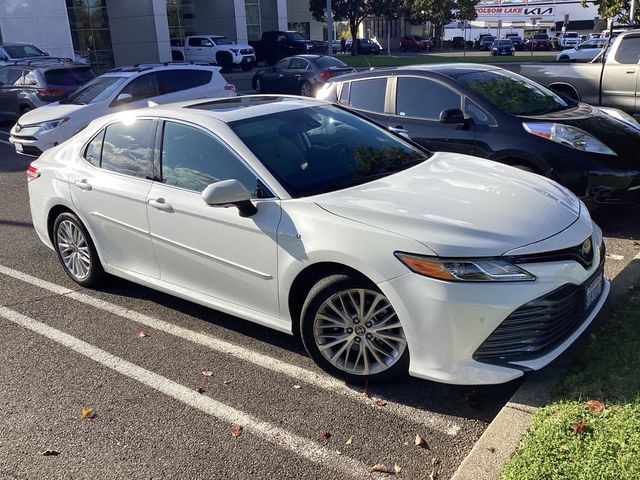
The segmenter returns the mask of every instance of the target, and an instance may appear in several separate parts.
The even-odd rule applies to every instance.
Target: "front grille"
[[[248,55],[254,54],[254,50],[252,49],[241,49],[239,54]]]
[[[598,302],[594,300],[589,310],[585,310],[585,301],[586,289],[597,276],[602,274],[605,253],[602,245],[601,250],[601,265],[591,277],[581,285],[567,284],[516,309],[496,328],[474,353],[473,358],[478,361],[496,364],[505,364],[509,362],[530,360],[543,356],[568,338],[582,323]]]

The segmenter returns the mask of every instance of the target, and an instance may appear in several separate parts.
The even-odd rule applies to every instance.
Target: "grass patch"
[[[523,63],[528,62],[546,62],[554,60],[555,57],[547,55],[520,56],[508,57],[493,57],[488,55],[486,56],[453,56],[431,55],[407,56],[340,56],[339,59],[351,66],[357,68],[370,67],[389,67],[411,65],[443,63],[474,63],[493,64],[513,62]]]
[[[612,317],[597,329],[586,342],[580,361],[559,385],[554,402],[536,412],[529,432],[525,435],[519,449],[502,472],[501,480],[551,480],[556,479],[587,480],[640,480],[640,328],[640,295],[636,294],[618,304]],[[598,400],[606,405],[603,411],[592,411],[585,403],[590,400]],[[574,433],[574,427],[582,421],[585,426],[581,433]]]

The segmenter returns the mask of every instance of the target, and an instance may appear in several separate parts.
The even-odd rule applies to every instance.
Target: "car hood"
[[[231,48],[246,49],[253,49],[254,47],[250,46],[252,45],[244,44],[235,44],[231,46]]]
[[[581,103],[577,107],[545,115],[530,117],[532,121],[542,121],[555,122],[575,126],[589,133],[616,152],[617,156],[599,155],[598,162],[611,168],[640,169],[640,158],[638,154],[640,150],[640,128],[631,126],[606,114],[602,109]]]
[[[60,104],[58,101],[50,104],[37,108],[26,113],[20,117],[19,124],[23,126],[27,125],[31,125],[58,119],[68,116],[84,108],[88,107],[88,105],[66,104]]]
[[[354,187],[313,197],[317,204],[330,213],[396,233],[423,243],[438,255],[447,257],[497,256],[514,249],[546,239],[568,228],[580,217],[580,202],[572,193],[549,179],[490,161],[459,154],[439,152],[426,162],[390,176]]]

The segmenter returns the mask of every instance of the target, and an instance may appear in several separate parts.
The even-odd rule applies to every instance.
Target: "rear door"
[[[267,69],[262,72],[263,89],[265,93],[285,93],[286,83],[285,74],[291,61],[290,57],[281,60],[274,66]]]
[[[630,35],[623,38],[613,58],[608,57],[604,70],[602,82],[602,96],[601,105],[608,106],[619,108],[628,111],[635,111],[637,106],[637,89],[638,77],[640,69],[640,35]]]
[[[433,151],[444,151],[461,153],[473,155],[475,147],[476,128],[474,122],[467,122],[463,124],[448,124],[440,122],[440,115],[444,110],[462,109],[462,95],[443,83],[434,79],[408,76],[399,76],[391,79],[395,84],[395,96],[392,96],[392,112],[387,121],[388,126],[407,130],[411,139]]]
[[[305,58],[292,57],[287,69],[283,70],[284,77],[283,78],[285,93],[300,94],[300,84],[304,75],[307,71],[309,67],[309,63]]]

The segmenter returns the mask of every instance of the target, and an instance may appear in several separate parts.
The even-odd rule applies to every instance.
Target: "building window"
[[[288,22],[288,30],[295,31],[301,34],[305,39],[310,39],[310,22]]]
[[[197,34],[194,27],[195,11],[193,0],[166,0],[166,5],[170,40],[172,45],[183,45],[185,37]]]
[[[94,70],[99,72],[111,69],[114,65],[113,51],[109,27],[109,22],[106,5],[106,0],[66,0],[67,10],[74,49],[79,55],[88,55]]]
[[[245,0],[245,9],[248,40],[259,40],[261,36],[262,32],[261,27],[260,4],[259,0]]]

